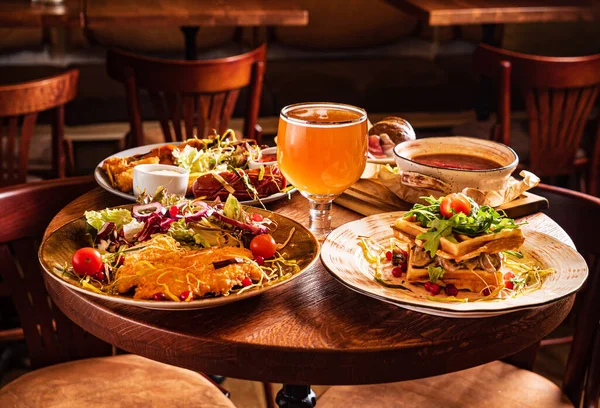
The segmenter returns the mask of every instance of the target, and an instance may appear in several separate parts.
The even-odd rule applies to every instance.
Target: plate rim
[[[407,211],[396,211],[391,212],[376,214],[347,223],[335,229],[326,239],[321,246],[320,260],[325,268],[338,282],[360,294],[388,303],[393,304],[399,307],[408,306],[454,314],[457,316],[475,313],[485,315],[489,314],[493,318],[493,313],[502,312],[501,314],[542,307],[561,300],[578,292],[582,287],[589,276],[589,267],[581,254],[575,249],[563,243],[552,236],[536,230],[532,230],[539,234],[544,235],[566,247],[573,253],[578,256],[585,266],[585,276],[576,288],[571,289],[566,293],[552,299],[540,303],[518,306],[513,306],[495,310],[483,309],[476,309],[460,310],[443,307],[444,303],[438,306],[427,304],[416,304],[402,300],[392,299],[376,294],[350,284],[346,282],[333,271],[324,259],[324,255],[327,251],[328,246],[332,245],[330,238],[335,231],[345,228],[354,223],[360,223],[369,218],[375,218],[395,214],[399,215]]]
[[[183,142],[178,141],[176,142],[167,142],[144,145],[123,150],[106,157],[99,162],[94,169],[94,178],[97,184],[106,191],[113,194],[130,201],[136,202],[136,197],[132,194],[125,193],[118,190],[109,185],[104,178],[102,167],[104,160],[115,157],[122,157],[122,154],[132,150],[143,148],[149,148],[148,152],[154,148],[171,144],[177,146]],[[248,205],[256,205],[261,203],[269,203],[283,198],[287,195],[292,194],[298,191],[296,187],[294,187],[286,192],[279,192],[259,200],[250,200],[240,201],[241,204]],[[139,155],[143,153],[135,153]]]
[[[260,295],[272,289],[278,288],[302,275],[313,266],[320,258],[320,254],[322,245],[313,233],[307,228],[298,222],[284,215],[268,210],[260,209],[258,210],[273,213],[292,221],[297,229],[298,225],[307,232],[315,245],[315,251],[312,257],[305,267],[289,278],[278,282],[269,286],[254,290],[248,291],[241,295],[231,296],[221,296],[210,298],[193,300],[189,302],[159,302],[159,306],[168,306],[166,307],[157,307],[156,301],[150,300],[136,300],[131,297],[127,297],[115,295],[101,294],[91,291],[76,285],[67,280],[63,279],[51,270],[44,260],[42,255],[50,237],[58,231],[68,225],[82,220],[84,216],[77,217],[58,226],[48,233],[41,243],[37,253],[38,261],[44,273],[48,275],[66,287],[82,294],[91,296],[98,299],[111,302],[117,304],[139,307],[151,310],[167,310],[171,311],[194,310],[205,309],[222,306],[239,301]],[[126,205],[110,207],[108,208],[120,208],[133,205],[131,204],[124,204]],[[255,210],[255,207],[246,206],[248,208]]]

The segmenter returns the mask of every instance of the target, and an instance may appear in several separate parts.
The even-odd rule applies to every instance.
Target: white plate
[[[442,317],[477,318],[488,317],[525,309],[538,307],[558,300],[574,293],[582,286],[589,272],[585,260],[574,249],[552,237],[525,225],[523,229],[526,240],[520,250],[532,256],[545,268],[553,268],[556,272],[548,276],[541,289],[518,297],[496,301],[457,303],[444,303],[416,297],[406,290],[385,287],[376,282],[373,277],[374,268],[367,262],[358,243],[358,236],[369,236],[385,246],[393,236],[390,225],[405,212],[393,212],[375,215],[343,225],[332,232],[322,245],[321,260],[332,275],[346,286],[362,294],[411,310]]]
[[[112,187],[105,173],[102,169],[105,158],[96,167],[94,173],[95,180],[102,188],[111,193],[130,201],[136,201],[135,195],[122,192]],[[108,157],[109,158],[118,157],[118,158],[145,154],[149,152],[154,148],[169,144],[177,145],[181,142],[176,142],[172,143],[159,143],[136,147],[119,152]],[[243,204],[250,205],[255,205],[261,202],[265,204],[282,199],[298,190],[294,188],[287,192],[277,193],[259,200],[253,200],[239,201]]]

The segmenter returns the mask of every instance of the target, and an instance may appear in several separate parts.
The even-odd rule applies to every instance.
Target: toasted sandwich
[[[410,247],[406,279],[410,282],[430,282],[445,286],[452,284],[458,289],[465,289],[474,292],[490,291],[503,284],[502,263],[502,251],[516,250],[524,243],[524,237],[520,228],[511,220],[504,217],[489,207],[479,207],[470,200],[467,214],[462,214],[452,211],[443,215],[444,211],[439,211],[442,198],[438,200],[428,198],[429,206],[417,205],[403,217],[396,220],[392,226],[396,238],[406,242]]]

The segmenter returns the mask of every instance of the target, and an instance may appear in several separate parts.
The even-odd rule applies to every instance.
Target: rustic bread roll
[[[369,135],[380,135],[386,133],[395,144],[410,140],[415,140],[416,138],[415,132],[409,122],[401,118],[391,116],[393,117],[387,117],[373,125],[373,126],[369,131]]]

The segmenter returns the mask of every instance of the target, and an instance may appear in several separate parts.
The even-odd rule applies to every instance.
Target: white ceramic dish
[[[180,195],[185,195],[187,190],[189,175],[189,171],[180,167],[171,165],[155,164],[143,164],[134,167],[133,174],[133,193],[136,198],[143,192],[152,194],[161,186],[166,188],[170,193]]]
[[[262,162],[253,160],[249,160],[248,162],[248,166],[250,169],[254,169],[259,168],[262,166],[271,166],[276,164],[277,160],[266,162]],[[276,155],[277,153],[277,147],[268,147],[270,148],[262,149],[261,152],[261,156],[264,155]]]
[[[411,310],[443,317],[464,318],[483,318],[541,306],[553,302],[576,292],[584,283],[588,274],[588,268],[582,256],[566,244],[527,225],[523,229],[526,239],[520,250],[536,258],[544,268],[553,268],[556,272],[547,278],[541,289],[515,298],[492,302],[444,303],[416,297],[406,290],[385,287],[375,281],[373,277],[374,268],[366,260],[358,243],[358,236],[368,236],[385,246],[393,236],[390,225],[405,212],[391,212],[367,217],[363,219],[345,224],[332,232],[322,245],[321,260],[332,275],[346,286],[362,294]]]
[[[445,183],[449,192],[459,192],[468,187],[484,190],[500,190],[505,188],[509,178],[518,165],[518,157],[514,150],[503,144],[487,140],[458,136],[436,137],[403,142],[394,147],[395,161],[400,171],[416,173],[434,178]],[[416,155],[431,154],[466,154],[490,159],[499,163],[501,167],[489,170],[461,170],[444,168],[418,163],[410,159]]]
[[[95,167],[94,176],[96,181],[100,187],[113,194],[130,201],[135,201],[136,198],[133,194],[121,192],[120,190],[113,188],[105,173],[102,169],[103,160]],[[141,146],[125,150],[109,156],[109,158],[116,157],[124,157],[145,154],[154,148],[156,148],[170,143],[159,143],[149,145]],[[257,200],[253,200],[239,201],[243,204],[250,205],[256,205],[262,203],[264,204],[286,198],[290,194],[295,193],[298,189],[294,188],[287,192],[277,193],[261,199],[260,202]],[[179,144],[179,142],[169,144]]]

